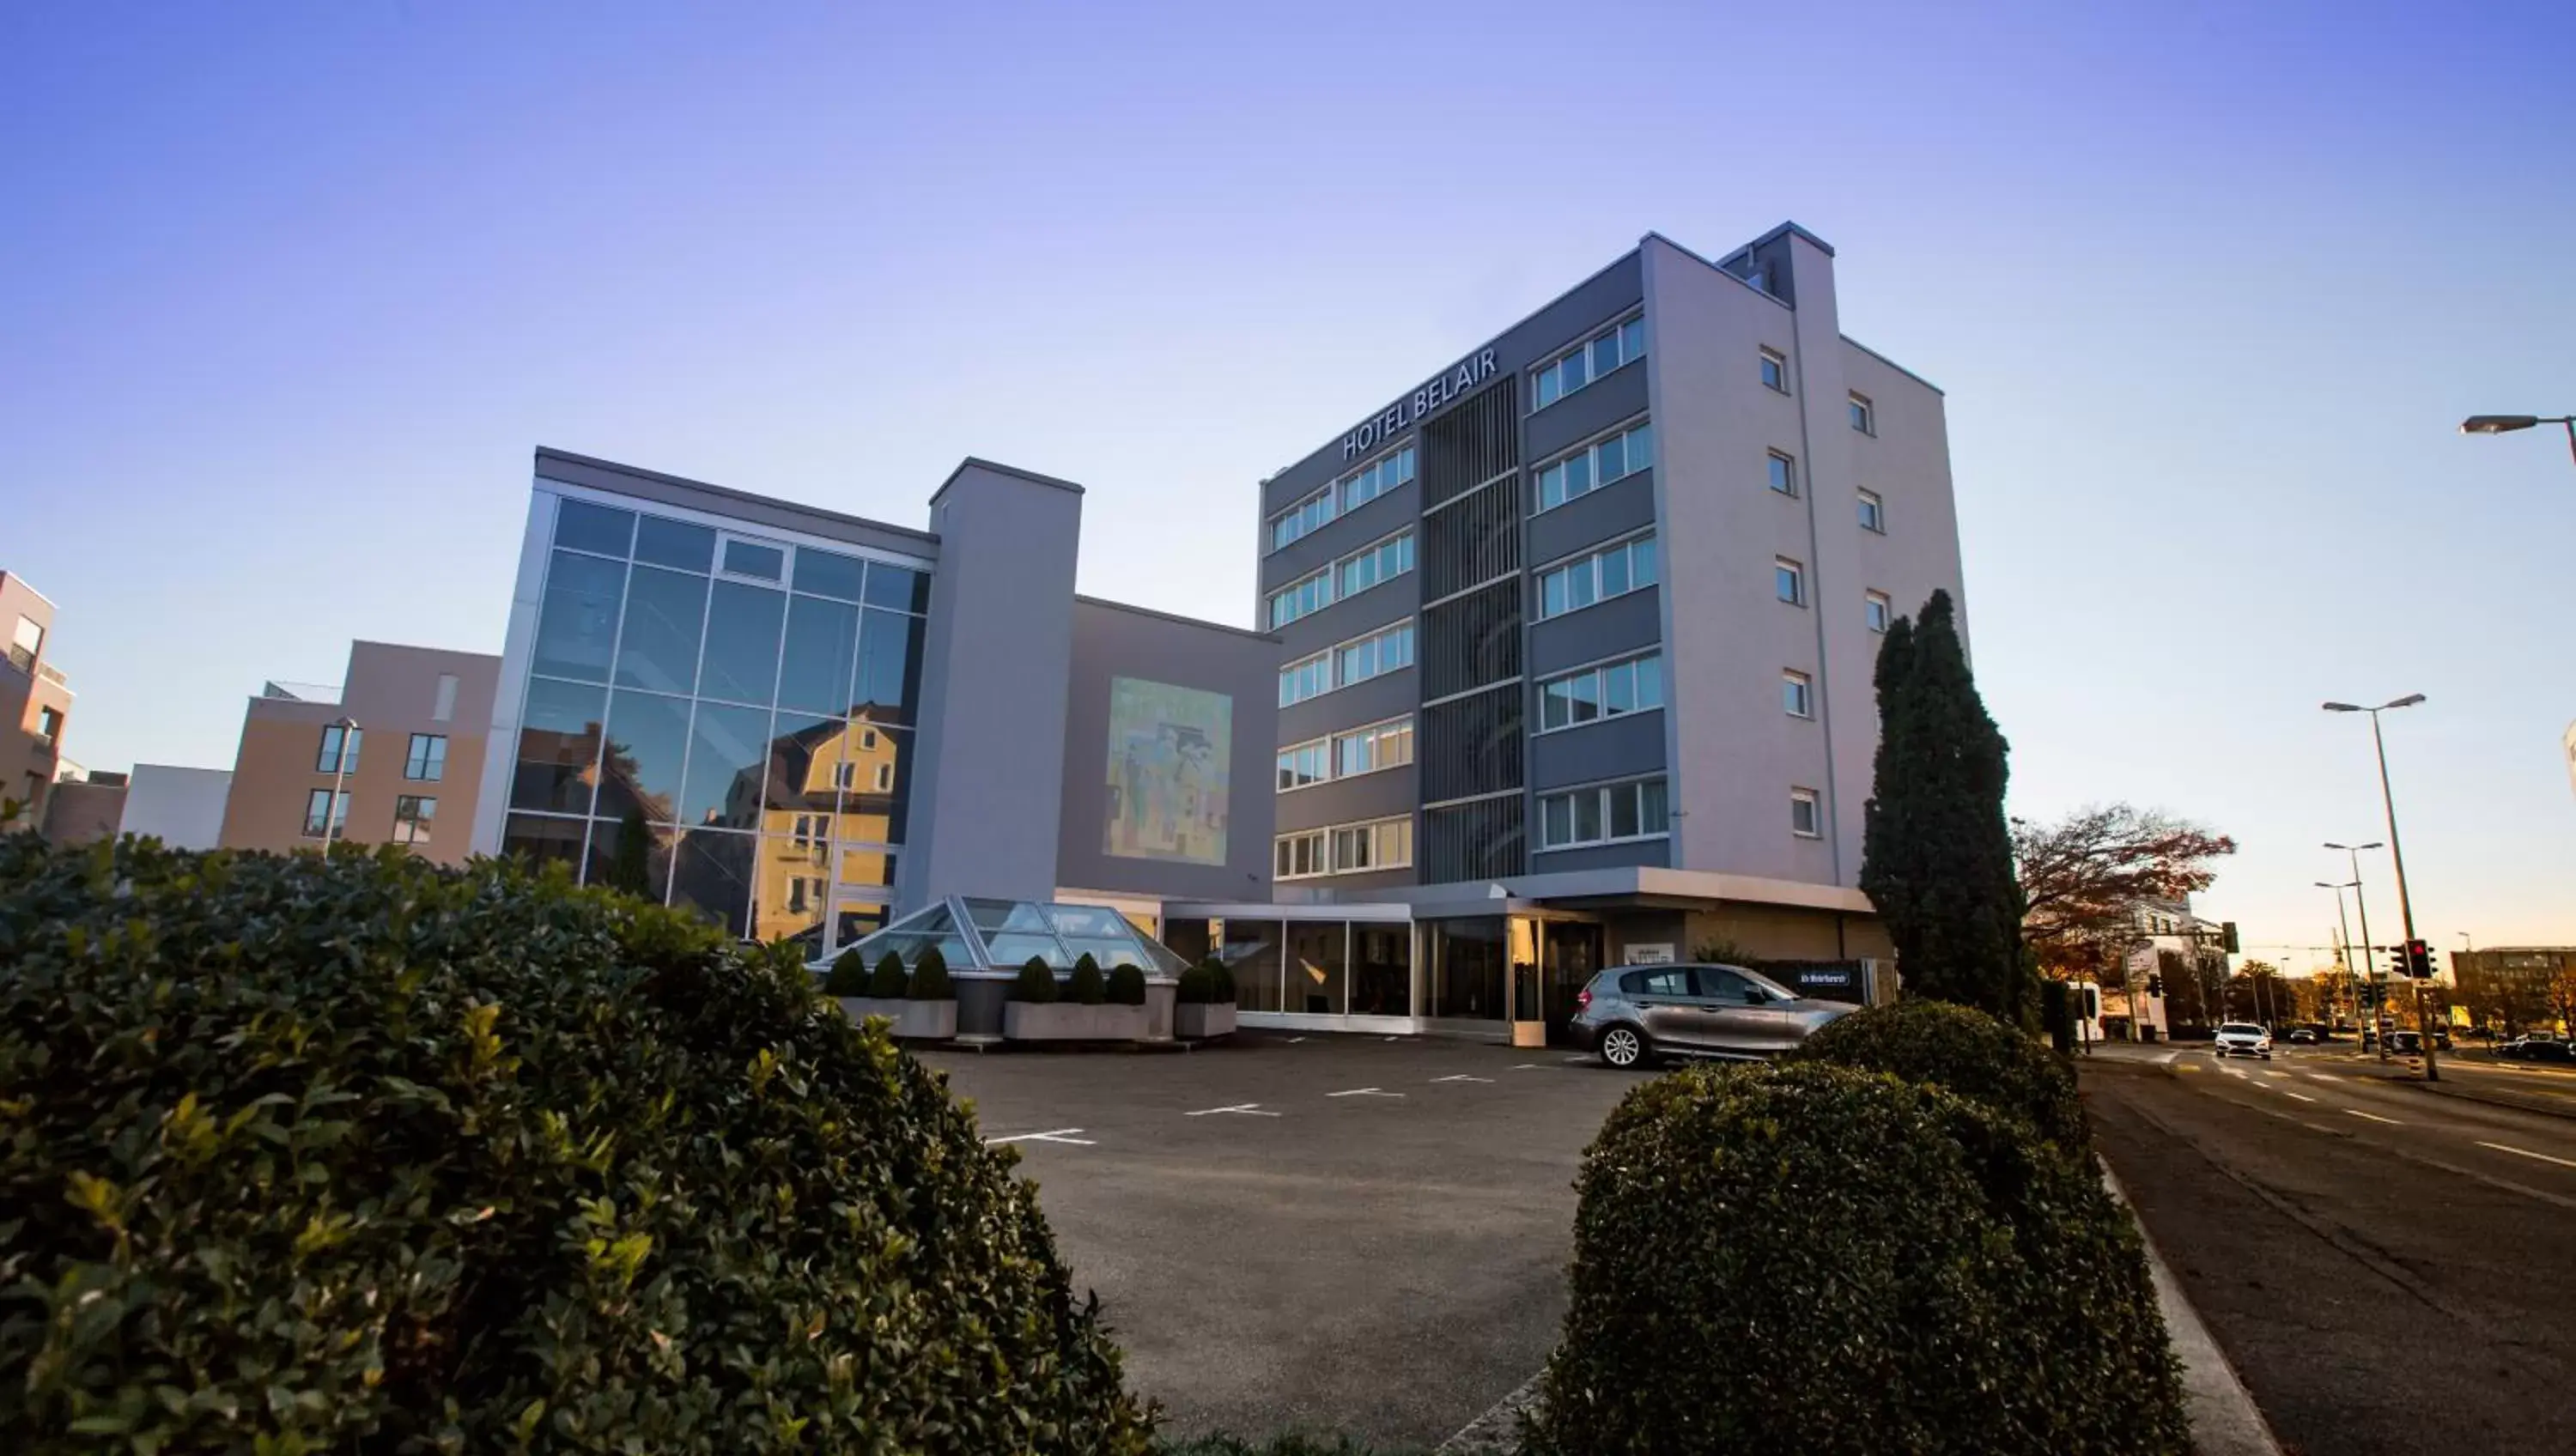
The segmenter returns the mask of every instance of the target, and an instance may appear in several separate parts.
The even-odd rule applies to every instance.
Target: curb
[[[2181,1367],[2185,1406],[2194,1456],[2284,1456],[2283,1450],[2241,1380],[2173,1276],[2116,1177],[2097,1157],[2106,1190],[2133,1216],[2168,1336]]]
[[[1540,1370],[1474,1420],[1434,1448],[1433,1456],[1515,1456],[1521,1449],[1518,1425],[1519,1412],[1535,1400],[1544,1370]]]

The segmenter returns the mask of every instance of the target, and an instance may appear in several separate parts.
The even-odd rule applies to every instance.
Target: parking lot
[[[1236,1044],[1183,1054],[1096,1055],[929,1052],[921,1058],[975,1105],[986,1139],[1019,1148],[1079,1290],[1097,1290],[1137,1391],[1162,1403],[1175,1433],[1336,1430],[1382,1442],[1436,1444],[1518,1386],[1542,1365],[1562,1319],[1579,1155],[1608,1111],[1639,1078],[1568,1052],[1382,1038],[1245,1035]]]

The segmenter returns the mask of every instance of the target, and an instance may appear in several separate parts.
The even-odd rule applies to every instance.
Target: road
[[[2289,1450],[2311,1456],[2439,1456],[2449,1452],[2576,1451],[2576,1120],[2400,1083],[2346,1049],[2285,1049],[2272,1063],[2220,1062],[2205,1048],[2106,1048],[2081,1063],[2099,1148],[2125,1186],[2151,1236]],[[2460,1089],[2542,1098],[2576,1095],[2576,1078],[2445,1060],[2442,1076]]]

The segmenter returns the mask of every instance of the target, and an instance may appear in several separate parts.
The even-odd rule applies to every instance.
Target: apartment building
[[[485,654],[360,641],[353,643],[342,683],[325,687],[272,680],[248,702],[237,757],[223,798],[220,847],[280,852],[332,842],[399,843],[446,864],[467,858],[501,659]]]
[[[0,800],[18,804],[18,814],[0,823],[0,829],[43,826],[60,768],[74,695],[65,676],[46,658],[54,622],[54,604],[20,576],[0,570],[0,628],[8,631],[5,664],[0,664]]]

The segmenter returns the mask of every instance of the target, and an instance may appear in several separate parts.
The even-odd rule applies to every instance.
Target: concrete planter
[[[1173,1035],[1181,1039],[1194,1040],[1229,1035],[1237,1030],[1237,1007],[1235,1003],[1176,1004],[1173,1013]]]
[[[953,1000],[914,1000],[906,998],[886,998],[840,997],[841,1005],[855,1023],[873,1015],[892,1021],[891,1034],[900,1040],[944,1040],[954,1038],[957,1033],[957,1002]]]
[[[1041,1004],[1010,1002],[1004,1009],[1004,1037],[1011,1040],[1133,1041],[1142,1038],[1147,1028],[1145,1007],[1110,1004],[1091,1006],[1065,1002]]]

